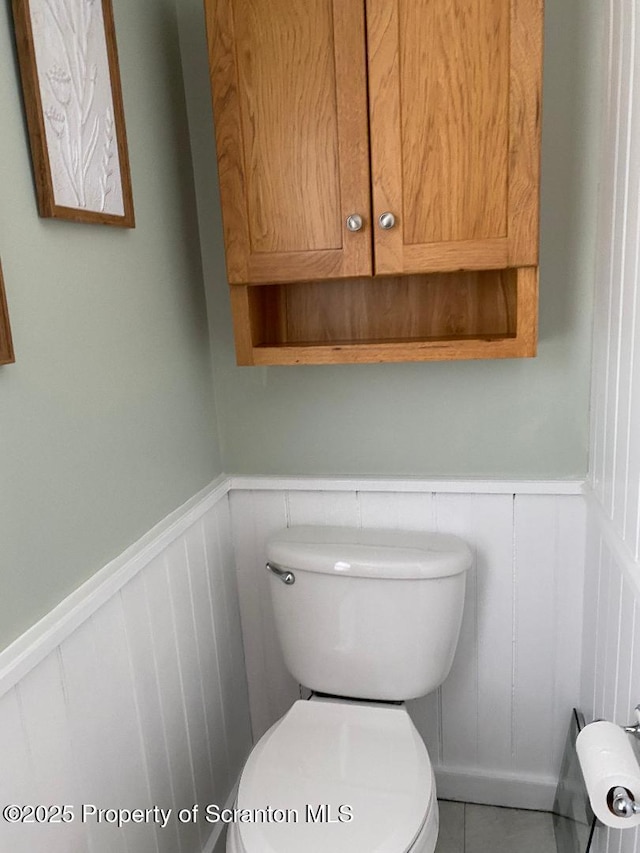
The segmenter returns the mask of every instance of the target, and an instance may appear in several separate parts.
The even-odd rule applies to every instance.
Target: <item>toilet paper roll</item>
[[[640,814],[634,814],[628,817],[617,816],[611,809],[612,793],[615,788],[622,787],[640,804],[640,768],[629,736],[617,725],[604,721],[588,724],[578,735],[576,741],[576,749],[592,808],[596,816],[607,826],[617,828],[630,828],[640,825]]]

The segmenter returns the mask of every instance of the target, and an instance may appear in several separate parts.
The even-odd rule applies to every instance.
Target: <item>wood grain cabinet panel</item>
[[[406,243],[413,244],[493,238],[506,236],[509,60],[508,42],[509,0],[452,0],[439,4],[424,0],[400,0],[399,7],[401,126],[401,164],[403,179],[402,214]]]
[[[363,4],[338,0],[207,0],[206,11],[228,276],[230,283],[289,281],[311,278],[335,278],[372,274],[364,12]],[[351,233],[346,226],[347,217],[357,212],[363,219],[362,230]]]
[[[375,272],[381,274],[526,266],[537,265],[541,48],[542,9],[540,0],[367,0],[369,90],[374,221],[385,211],[393,213],[397,224],[389,230],[375,229]]]

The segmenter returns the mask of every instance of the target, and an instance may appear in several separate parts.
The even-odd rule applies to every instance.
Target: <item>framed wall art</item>
[[[128,227],[135,227],[123,105],[111,0],[13,0],[13,7],[17,48],[34,169],[39,212],[41,216]]]
[[[0,365],[11,363],[15,361],[6,299],[1,262],[0,263]]]

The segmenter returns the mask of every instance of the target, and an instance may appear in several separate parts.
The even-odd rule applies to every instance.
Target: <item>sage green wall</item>
[[[209,347],[174,1],[170,0],[115,0],[114,9],[124,95],[137,225],[135,231],[38,219],[14,53],[8,0],[1,0],[0,11],[0,244],[17,359],[16,364],[0,368],[0,648],[21,633],[87,578],[216,476],[221,466],[217,445]]]
[[[587,464],[588,403],[591,313],[593,210],[597,124],[593,42],[596,0],[547,0],[542,207],[542,243],[539,356],[534,360],[387,365],[239,368],[235,366],[223,254],[201,0],[179,0],[183,57],[196,180],[205,276],[207,284],[222,453],[226,471],[258,474],[331,474],[518,477],[583,477]]]

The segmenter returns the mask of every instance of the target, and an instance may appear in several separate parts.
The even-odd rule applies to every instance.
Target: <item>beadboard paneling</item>
[[[270,489],[263,480],[260,489],[233,489],[230,500],[253,731],[255,740],[298,698],[299,689],[284,667],[275,634],[265,567],[265,539],[276,530],[296,524],[346,525],[455,532],[469,543],[474,553],[474,566],[469,575],[462,632],[452,672],[440,691],[409,704],[411,713],[426,742],[436,771],[441,796],[537,808],[550,807],[558,771],[566,722],[579,694],[580,643],[582,630],[580,598],[584,553],[584,501],[580,494],[532,494],[520,495],[496,489],[490,494],[457,490],[449,492],[420,491],[414,484],[412,491],[369,491],[323,488]]]
[[[633,719],[633,708],[640,700],[640,562],[640,314],[638,310],[640,246],[640,21],[635,0],[605,0],[604,67],[605,79],[597,243],[592,404],[589,516],[586,558],[583,658],[581,704],[587,720],[602,717],[624,725]],[[637,853],[640,849],[640,833],[636,830],[619,831],[600,827],[596,835],[594,853]]]
[[[603,510],[634,557],[640,557],[640,316],[638,306],[640,247],[639,233],[640,175],[640,18],[633,0],[607,0],[605,48],[607,52],[604,118],[598,227],[592,399],[591,483]]]
[[[584,637],[581,706],[587,720],[603,718],[625,725],[634,721],[633,707],[640,702],[640,669],[637,664],[640,654],[640,596],[637,584],[638,567],[630,558],[626,561],[620,559],[620,550],[611,543],[611,537],[617,533],[606,532],[603,511],[597,499],[591,499],[589,508],[588,525],[591,531],[587,544],[584,622]],[[600,828],[596,840],[595,853],[615,853],[640,850],[640,833],[636,830],[612,830]]]
[[[63,635],[47,655],[12,684],[8,674],[0,704],[0,800],[4,804],[69,803],[76,808],[76,819],[71,823],[30,827],[0,822],[0,850],[25,853],[41,850],[65,853],[211,853],[220,833],[204,821],[181,823],[176,818],[177,809],[227,802],[251,745],[238,601],[226,488],[213,503],[207,494],[181,518],[173,517],[161,535],[162,547],[144,542],[144,556],[134,550],[128,565],[117,567],[130,576],[117,584],[112,573],[102,579],[112,592],[106,597],[92,581],[84,593],[101,601],[97,608],[83,601],[80,589],[73,599],[85,616],[77,625],[63,603],[60,618],[74,628]],[[143,808],[155,805],[174,810],[165,830],[151,824],[126,824],[121,830],[90,820],[83,825],[79,817],[82,802],[105,808]],[[46,618],[55,629],[55,612]],[[40,642],[50,642],[48,629]],[[8,671],[9,648],[3,656]],[[24,649],[17,643],[20,661]],[[37,649],[28,653],[37,661]]]

